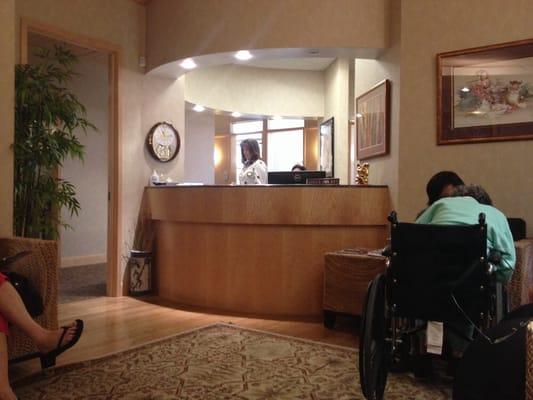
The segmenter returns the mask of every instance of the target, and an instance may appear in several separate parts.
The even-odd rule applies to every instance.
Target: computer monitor
[[[312,171],[306,170],[304,171],[286,171],[268,172],[268,184],[306,184],[306,180],[309,178],[326,178],[326,171]]]

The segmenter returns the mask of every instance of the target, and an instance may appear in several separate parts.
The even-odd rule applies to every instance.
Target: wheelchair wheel
[[[385,276],[380,273],[370,284],[366,295],[361,322],[361,333],[359,351],[359,371],[361,388],[365,397],[370,400],[381,400],[385,389],[390,355],[390,345],[386,342],[385,338],[388,327],[387,322],[385,295]]]

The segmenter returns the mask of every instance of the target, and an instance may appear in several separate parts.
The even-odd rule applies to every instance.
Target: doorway
[[[63,220],[74,228],[74,230],[62,230],[59,246],[60,272],[60,302],[67,302],[106,295],[113,296],[122,296],[121,283],[119,279],[120,259],[119,236],[120,216],[118,199],[120,198],[119,188],[120,166],[118,110],[118,72],[119,48],[115,45],[70,33],[35,22],[22,20],[21,25],[21,50],[20,59],[22,63],[32,62],[32,47],[49,47],[58,44],[71,50],[78,58],[78,64],[75,68],[79,74],[68,86],[87,109],[87,119],[97,127],[98,132],[81,133],[77,135],[86,148],[85,160],[83,164],[76,160],[69,160],[65,162],[58,175],[74,184],[81,207],[79,216],[71,219],[68,213],[62,215]]]

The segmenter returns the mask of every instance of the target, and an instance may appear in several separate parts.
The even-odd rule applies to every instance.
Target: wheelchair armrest
[[[501,263],[502,256],[500,251],[492,249],[490,249],[489,252],[488,259],[489,263],[493,264],[498,265]]]
[[[494,274],[498,269],[499,264],[500,265],[502,257],[500,251],[492,249],[489,250],[488,259],[488,269],[487,271],[489,275],[490,275]]]
[[[382,251],[382,255],[386,257],[391,257],[392,255],[392,250],[390,245],[388,245],[384,247]]]

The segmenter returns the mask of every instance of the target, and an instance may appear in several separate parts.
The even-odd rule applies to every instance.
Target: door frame
[[[25,65],[28,61],[28,33],[34,33],[81,47],[102,52],[108,54],[108,172],[107,264],[107,295],[115,297],[123,295],[122,281],[120,273],[121,265],[121,251],[122,235],[121,228],[122,213],[120,201],[122,194],[122,161],[119,97],[119,70],[122,54],[121,46],[103,40],[97,39],[71,32],[33,20],[21,18],[20,23],[20,63]]]

